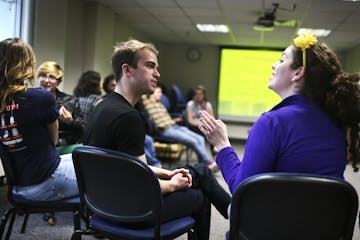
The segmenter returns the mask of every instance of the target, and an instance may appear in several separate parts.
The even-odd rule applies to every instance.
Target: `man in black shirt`
[[[113,93],[112,93],[96,106],[90,117],[85,133],[85,144],[118,150],[135,156],[147,163],[144,151],[144,143],[145,131],[141,116],[133,107],[140,99],[142,94],[152,94],[156,88],[159,77],[157,56],[158,52],[152,44],[144,43],[134,40],[118,43],[112,57],[112,64],[117,84]],[[230,196],[218,183],[208,168],[200,165],[196,167],[188,166],[184,168],[170,170],[149,166],[159,178],[160,187],[163,193],[164,208],[162,217],[163,221],[190,215],[195,218],[196,224],[194,229],[200,239],[209,239],[210,213],[210,201],[218,209],[223,216],[227,218],[227,208],[230,202]]]

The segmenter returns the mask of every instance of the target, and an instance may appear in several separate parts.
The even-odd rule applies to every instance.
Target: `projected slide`
[[[231,49],[225,48],[221,50],[218,101],[218,115],[222,118],[230,118],[242,120],[254,120],[264,112],[268,111],[275,105],[281,101],[280,97],[267,87],[272,71],[271,65],[277,61],[281,56],[282,51],[268,50]]]

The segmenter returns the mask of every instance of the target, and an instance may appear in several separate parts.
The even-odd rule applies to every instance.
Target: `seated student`
[[[212,104],[208,101],[207,100],[206,94],[206,90],[204,86],[199,85],[197,86],[196,86],[192,100],[188,101],[186,107],[186,114],[187,118],[188,126],[191,130],[197,133],[202,134],[198,127],[201,124],[199,112],[202,110],[206,110],[210,115],[214,116],[213,113]],[[210,145],[210,149],[214,157],[216,155],[216,151],[214,150],[213,146]]]
[[[173,139],[178,142],[186,145],[190,147],[196,154],[198,158],[199,163],[203,164],[208,167],[212,169],[217,169],[216,163],[210,159],[206,151],[205,141],[204,137],[190,130],[184,126],[177,125],[168,112],[160,100],[162,92],[160,87],[156,87],[153,94],[144,94],[142,97],[142,105],[144,110],[149,117],[151,122],[153,123],[157,131],[162,136],[168,137]]]
[[[78,195],[78,191],[76,177],[71,156],[70,154],[59,156],[58,152],[55,146],[58,140],[58,125],[59,111],[54,98],[50,92],[39,88],[31,88],[34,78],[34,71],[35,57],[31,47],[18,38],[10,38],[0,42],[0,97],[1,101],[0,112],[1,116],[0,141],[1,147],[11,156],[12,160],[10,163],[15,173],[14,180],[15,184],[13,193],[32,200],[51,201]]]
[[[85,144],[97,146],[122,151],[137,157],[142,161],[147,162],[144,152],[144,141],[145,131],[143,121],[139,113],[134,107],[140,99],[142,94],[149,94],[153,93],[160,75],[158,71],[157,51],[152,44],[143,43],[136,40],[130,40],[118,44],[115,48],[112,58],[112,63],[117,82],[115,91],[97,105],[91,115],[85,133]],[[218,183],[209,169],[201,165],[172,170],[168,170],[150,166],[159,179],[160,187],[163,193],[163,209],[161,219],[165,221],[184,216],[193,216],[196,221],[194,229],[199,239],[209,239],[210,214],[211,210],[210,205],[212,202],[222,215],[227,218],[227,208],[230,202],[230,196]],[[141,225],[145,227],[154,222],[144,221]]]
[[[59,126],[60,134],[59,145],[68,145],[78,143],[82,137],[85,124],[85,119],[80,107],[79,103],[77,98],[73,96],[60,91],[56,88],[61,84],[62,80],[64,74],[62,69],[58,63],[52,61],[48,61],[41,64],[38,69],[37,75],[41,88],[46,90],[52,93],[56,99],[56,102],[59,108],[60,115],[59,118]]]
[[[83,114],[85,119],[85,123],[87,123],[89,113],[93,110],[97,103],[102,99],[101,94],[101,85],[100,87],[101,78],[99,73],[95,71],[87,71],[83,73],[82,73],[74,90],[74,94],[78,99],[78,100],[82,114]]]
[[[213,112],[212,105],[207,99],[206,95],[206,91],[204,87],[200,85],[197,85],[194,91],[194,94],[191,100],[187,102],[186,111],[187,119],[189,126],[190,129],[196,132],[200,132],[201,133],[199,129],[198,130],[198,125],[201,123],[199,119],[200,119],[199,112],[202,110],[206,110],[209,114],[213,115]]]
[[[247,177],[261,173],[274,172],[310,173],[344,178],[343,174],[347,163],[347,146],[349,146],[349,158],[356,170],[360,159],[360,131],[359,127],[360,117],[360,74],[350,74],[342,72],[340,64],[334,52],[326,45],[317,41],[310,33],[296,37],[293,42],[283,53],[279,61],[272,65],[273,72],[267,85],[282,98],[281,102],[259,118],[252,127],[245,147],[243,159],[240,161],[229,141],[225,124],[220,120],[216,120],[205,111],[200,111],[201,121],[200,129],[211,143],[219,150],[216,160],[231,191],[234,192],[238,185]],[[347,143],[346,129],[350,129],[350,142]]]
[[[106,94],[102,97],[106,97],[107,96],[114,91],[116,83],[115,77],[114,74],[110,74],[104,78],[104,81],[102,86],[105,93]]]

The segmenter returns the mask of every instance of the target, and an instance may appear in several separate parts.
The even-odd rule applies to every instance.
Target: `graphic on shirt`
[[[11,148],[16,148],[18,144],[22,142],[23,140],[22,136],[19,132],[18,129],[18,125],[15,120],[14,114],[14,110],[19,108],[19,104],[11,104],[13,105],[9,105],[6,107],[6,111],[10,111],[10,114],[9,119],[6,119],[6,114],[4,113],[1,114],[1,125],[0,130],[1,128],[0,139],[4,145],[6,145]]]
[[[1,126],[5,126],[5,118],[4,120],[5,115],[3,113],[1,116]]]

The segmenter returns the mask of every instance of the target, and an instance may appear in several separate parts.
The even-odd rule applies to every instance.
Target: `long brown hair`
[[[355,171],[359,171],[357,166],[360,161],[360,73],[346,73],[342,71],[340,63],[334,51],[328,47],[325,43],[318,42],[306,50],[306,56],[305,77],[304,85],[300,93],[308,97],[321,107],[339,126],[350,131],[349,148],[348,158]],[[295,47],[294,57],[292,67],[295,68],[302,66],[302,50]]]
[[[18,92],[22,91],[28,88],[33,82],[35,69],[34,71],[35,57],[32,48],[27,44],[18,38],[9,38],[0,42],[0,101],[1,99],[0,112],[1,112],[5,109],[6,103],[14,100],[14,95]]]
[[[83,73],[82,74],[79,79],[77,85],[74,90],[74,95],[77,97],[87,97],[92,94],[99,95],[101,94],[101,90],[100,85],[101,77],[99,73],[98,72],[89,70]]]

